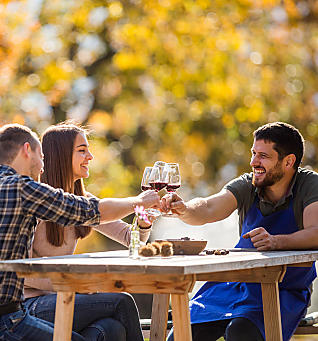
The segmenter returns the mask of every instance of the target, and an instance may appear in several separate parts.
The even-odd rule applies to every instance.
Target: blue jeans
[[[109,341],[113,340],[124,341],[143,341],[143,338],[140,324],[138,311],[134,300],[131,295],[124,293],[98,293],[94,294],[75,294],[73,331],[84,336],[86,341]],[[30,298],[25,300],[25,305],[28,309],[30,314],[46,321],[54,323],[56,299],[56,293],[47,295]]]
[[[0,340],[3,341],[49,341],[53,340],[53,324],[49,322],[34,317],[30,315],[26,308],[7,315],[0,316]],[[85,341],[84,337],[78,334],[73,332],[72,335],[72,341]]]

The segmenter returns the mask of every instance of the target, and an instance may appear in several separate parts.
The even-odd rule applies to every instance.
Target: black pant
[[[193,324],[191,325],[192,331],[192,335],[193,341],[215,341],[223,336],[226,341],[264,341],[264,340],[257,326],[248,319],[239,317],[233,319],[216,321]],[[170,334],[167,341],[173,341],[173,334]]]

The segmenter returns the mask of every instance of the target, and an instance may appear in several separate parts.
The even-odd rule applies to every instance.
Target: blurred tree
[[[95,158],[92,162],[90,179],[86,182],[87,190],[98,196],[127,196],[139,192],[143,168],[157,160],[180,163],[182,178],[181,194],[186,198],[211,194],[240,173],[249,171],[250,150],[253,130],[264,123],[280,120],[288,122],[298,127],[307,140],[304,164],[318,169],[317,147],[318,143],[318,2],[314,0],[95,0],[1,0],[0,5],[0,124],[15,122],[26,124],[40,133],[49,125],[70,118],[91,126],[93,131],[90,144]],[[79,244],[77,252],[105,250],[105,239],[94,233]],[[121,247],[107,241],[107,249]]]
[[[318,64],[318,6],[315,1],[241,0],[217,1],[199,0],[108,0],[57,0],[53,2],[45,0],[0,2],[0,119],[2,123],[13,121],[25,123],[40,132],[49,124],[72,118],[93,127],[92,146],[95,158],[87,188],[96,195],[129,195],[137,193],[143,168],[158,159],[180,162],[183,182],[182,190],[185,196],[206,195],[216,190],[228,180],[249,169],[249,151],[252,139],[251,133],[256,127],[269,121],[283,120],[297,126],[307,139],[306,163],[316,168],[318,164],[316,149],[318,136],[317,114],[318,100],[317,68]]]

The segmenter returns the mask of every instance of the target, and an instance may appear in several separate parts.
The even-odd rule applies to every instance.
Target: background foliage
[[[204,196],[215,192],[230,179],[248,170],[253,130],[263,123],[280,120],[288,122],[298,127],[306,139],[306,156],[303,164],[317,169],[318,109],[318,3],[313,0],[304,1],[252,0],[123,0],[119,1],[91,0],[31,0],[27,1],[1,1],[0,8],[0,123],[15,122],[26,124],[40,133],[50,124],[71,118],[92,127],[91,147],[95,157],[91,167],[91,178],[86,182],[88,190],[99,196],[126,196],[138,193],[143,168],[157,160],[180,162],[183,183],[180,191],[185,198],[199,195]]]

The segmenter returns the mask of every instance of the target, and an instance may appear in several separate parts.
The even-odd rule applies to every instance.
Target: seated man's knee
[[[136,304],[133,297],[129,294],[127,293],[119,293],[117,297],[118,300],[120,305],[125,307],[128,311],[131,310],[131,309],[136,310]]]
[[[170,331],[167,337],[166,341],[174,341],[173,330],[170,330]]]
[[[228,341],[263,341],[263,338],[257,326],[247,318],[243,318],[239,317],[240,318],[235,318],[230,322],[226,328],[225,333],[225,339]]]
[[[85,337],[85,340],[90,341],[109,341],[113,340],[120,341],[126,341],[126,330],[124,326],[118,321],[114,319],[110,318],[100,319],[100,320],[96,321],[85,329],[81,334],[81,335]]]

